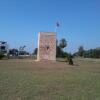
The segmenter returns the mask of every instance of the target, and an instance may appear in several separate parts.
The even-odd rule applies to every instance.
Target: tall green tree
[[[38,49],[39,48],[35,48],[34,51],[34,53],[32,54],[37,55]]]
[[[66,39],[62,38],[64,39],[61,39],[59,44],[60,48],[64,49],[67,45],[67,43]]]
[[[63,51],[64,48],[67,47],[67,43],[66,39],[62,38],[60,41],[59,46],[62,50]],[[62,51],[62,56],[63,56],[63,52]]]
[[[84,55],[84,51],[85,51],[83,46],[80,46],[78,49],[78,55],[81,57],[85,56]]]

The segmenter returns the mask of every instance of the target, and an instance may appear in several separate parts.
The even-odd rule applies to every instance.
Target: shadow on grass
[[[66,62],[67,63],[69,61],[59,60],[55,60],[58,62]]]
[[[75,64],[73,61],[73,65],[69,64],[70,63],[66,60],[58,60],[58,59],[55,61],[59,62],[63,62],[69,65],[74,66],[79,66],[79,64]]]

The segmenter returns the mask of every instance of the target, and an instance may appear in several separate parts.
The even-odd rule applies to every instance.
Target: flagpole
[[[57,33],[57,26],[55,26],[55,31],[53,32]]]
[[[56,36],[56,40],[58,40],[58,37],[57,30],[60,25],[58,21],[56,23],[55,30]]]

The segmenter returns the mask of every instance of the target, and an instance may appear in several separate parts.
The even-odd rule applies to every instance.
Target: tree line
[[[85,50],[83,46],[81,46],[78,48],[78,52],[74,53],[74,56],[77,56],[87,58],[100,58],[100,47],[93,49]]]

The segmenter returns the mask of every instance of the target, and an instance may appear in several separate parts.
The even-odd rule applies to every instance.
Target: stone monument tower
[[[54,32],[40,32],[38,35],[38,49],[37,60],[40,61],[46,60],[51,61],[55,61],[56,59],[56,33]]]

